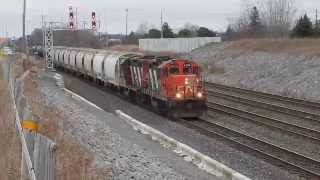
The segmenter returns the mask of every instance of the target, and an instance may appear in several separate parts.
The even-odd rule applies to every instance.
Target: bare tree
[[[148,34],[148,32],[149,30],[154,28],[154,25],[148,23],[148,22],[144,22],[140,24],[137,29],[135,33],[135,34],[140,35],[144,35]]]
[[[197,35],[197,31],[198,31],[200,27],[197,25],[192,24],[188,23],[186,23],[182,29],[184,29],[189,30],[191,34],[189,35],[192,37],[196,37]]]
[[[265,25],[267,28],[267,33],[273,37],[281,37],[288,36],[291,28],[292,27],[294,18],[297,11],[296,7],[295,0],[264,0],[264,3],[261,3],[262,0],[260,0],[260,5],[262,20]]]
[[[265,28],[263,29],[265,36],[274,37],[284,37],[290,35],[290,30],[293,24],[293,20],[295,16],[296,11],[297,11],[296,7],[295,0],[242,0],[242,10],[240,16],[234,20],[230,24],[232,28],[235,32],[237,38],[251,37],[249,30],[251,12],[253,7],[255,7],[259,10],[262,26]]]
[[[42,45],[43,43],[43,34],[42,29],[38,28],[37,28],[33,30],[30,36],[31,43],[32,47],[34,45]]]
[[[242,6],[241,11],[239,17],[230,20],[230,28],[233,29],[234,33],[233,37],[237,39],[242,38],[244,38],[250,36],[249,32],[250,18],[251,10],[255,5],[252,1],[244,0],[240,2],[242,2]]]
[[[101,47],[101,43],[99,40],[98,36],[96,36],[93,32],[85,30],[71,31],[64,30],[62,31],[55,31],[54,34],[54,44],[58,46],[62,46],[81,47],[95,48],[99,48]]]

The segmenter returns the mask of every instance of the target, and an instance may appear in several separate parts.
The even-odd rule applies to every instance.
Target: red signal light
[[[75,26],[74,19],[75,21],[74,14],[72,6],[69,6],[69,27],[68,27],[72,32],[75,28]]]
[[[69,28],[72,29],[74,28],[74,23],[72,22],[69,23]]]
[[[74,16],[73,12],[71,12],[70,11],[69,16],[72,20],[74,17]]]
[[[96,13],[94,12],[92,12],[91,16],[92,14],[92,30],[95,31],[96,31]]]

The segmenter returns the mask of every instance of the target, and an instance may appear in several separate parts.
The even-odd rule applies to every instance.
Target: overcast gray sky
[[[41,15],[45,15],[46,20],[52,20],[67,21],[68,6],[71,5],[78,8],[79,17],[79,21],[90,21],[90,14],[93,10],[97,12],[97,17],[101,17],[102,31],[107,31],[110,33],[125,33],[125,9],[129,8],[129,31],[135,30],[139,24],[146,22],[152,24],[156,27],[160,27],[160,16],[161,8],[164,8],[164,20],[168,22],[174,29],[181,27],[186,23],[196,24],[208,27],[215,30],[221,31],[225,29],[230,19],[237,17],[241,8],[241,0],[114,0],[116,1],[106,0],[27,0],[27,30],[29,34],[35,27],[40,27],[41,19]],[[21,19],[22,9],[22,0],[1,0],[0,13],[0,36],[4,36],[6,25],[10,36],[20,36],[22,31]],[[296,0],[299,10],[298,15],[307,12],[310,16],[314,17],[316,7],[320,9],[320,0]]]

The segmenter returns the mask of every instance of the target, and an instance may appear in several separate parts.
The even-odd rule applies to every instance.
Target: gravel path
[[[121,110],[144,123],[149,125],[159,130],[183,143],[188,145],[234,169],[254,179],[264,180],[265,179],[271,180],[276,179],[288,180],[299,179],[299,177],[288,173],[288,172],[267,163],[262,160],[256,158],[245,153],[232,148],[214,139],[202,135],[175,122],[169,120],[152,112],[146,110],[134,104],[128,102],[125,98],[121,98],[112,94],[108,93],[104,90],[95,86],[94,84],[85,82],[76,78],[63,74],[66,82],[71,90],[95,103],[97,105],[107,111],[112,112],[117,109]]]
[[[111,113],[99,110],[85,103],[75,100],[70,96],[65,94],[62,90],[57,87],[52,76],[43,73],[39,75],[40,81],[40,89],[46,100],[48,105],[57,107],[63,114],[63,118],[64,127],[69,134],[76,140],[87,147],[95,156],[96,164],[99,166],[112,168],[114,177],[112,179],[175,179],[218,179],[207,174],[181,158],[176,156],[173,152],[168,151],[162,148],[159,144],[144,136],[139,134],[123,121]],[[111,105],[116,102],[103,97],[103,101]],[[91,94],[95,94],[84,86],[80,88]]]

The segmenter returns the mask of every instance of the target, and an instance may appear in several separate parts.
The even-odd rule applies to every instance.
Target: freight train
[[[53,51],[53,60],[55,68],[71,72],[87,79],[91,79],[101,85],[107,86],[119,92],[124,95],[149,104],[156,110],[162,113],[165,113],[177,118],[192,118],[202,116],[206,109],[206,102],[207,98],[200,67],[197,63],[189,60],[164,56],[146,55],[142,53],[124,52],[92,49],[61,47],[55,47]]]

